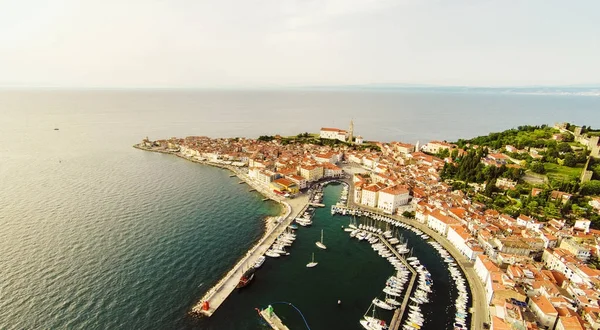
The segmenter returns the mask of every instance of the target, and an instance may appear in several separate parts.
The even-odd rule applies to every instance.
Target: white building
[[[446,215],[441,213],[438,209],[428,215],[427,222],[428,227],[446,237],[450,226],[459,224],[459,221]]]
[[[578,229],[584,231],[585,234],[589,233],[590,229],[591,221],[586,219],[578,219],[580,220],[576,220],[574,227],[576,229]]]
[[[377,207],[383,211],[388,214],[394,214],[398,208],[400,206],[408,204],[409,198],[409,191],[405,187],[397,185],[398,186],[388,187],[383,189],[378,192],[378,198]]]
[[[468,230],[463,227],[455,226],[450,226],[448,230],[447,237],[451,244],[455,246],[461,253],[471,261],[474,261],[477,255],[483,253],[483,250],[478,246],[473,244],[472,237],[468,231]]]
[[[456,145],[450,144],[445,142],[437,141],[432,141],[424,145],[422,149],[426,152],[433,154],[437,154],[439,152],[444,149],[452,149],[456,147]]]
[[[344,141],[344,143],[347,139],[348,132],[347,131],[335,128],[321,128],[320,133],[320,138],[325,139],[330,139]]]
[[[376,184],[372,184],[365,187],[363,187],[361,197],[361,202],[360,204],[366,205],[374,208],[377,207],[378,197],[378,193],[380,189],[380,187]]]

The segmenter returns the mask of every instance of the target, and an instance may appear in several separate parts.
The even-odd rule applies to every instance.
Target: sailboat
[[[311,268],[315,267],[318,263],[319,262],[315,262],[314,259],[314,251],[312,254],[312,261],[306,265],[306,267]]]
[[[321,248],[322,249],[327,249],[327,248],[323,243],[323,229],[321,232],[321,241],[318,241],[315,243],[317,247]]]

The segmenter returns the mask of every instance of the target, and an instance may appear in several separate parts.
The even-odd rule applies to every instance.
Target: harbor
[[[322,189],[328,182],[317,183],[317,189],[311,189],[307,195],[302,195],[293,199],[285,199],[281,196],[275,195],[264,187],[260,186],[239,169],[231,166],[190,159],[190,160],[231,170],[240,181],[237,182],[250,184],[250,190],[255,190],[265,196],[264,200],[271,199],[282,204],[285,209],[285,214],[267,222],[266,231],[263,237],[237,262],[235,266],[212,287],[206,293],[192,309],[191,314],[210,317],[223,305],[234,290],[239,286],[240,280],[247,271],[254,266],[257,261],[276,252],[277,255],[291,255],[285,251],[275,249],[274,243],[291,227],[299,228],[291,222],[301,223],[305,221],[304,226],[311,227],[313,217],[320,218],[325,214],[330,213],[326,206],[331,205],[332,216],[339,213],[349,215],[353,212],[360,216],[361,211],[365,217],[383,216],[364,210],[360,211],[346,206],[349,202],[348,197],[350,189],[348,183],[341,181],[336,181],[344,187],[342,194],[326,201]],[[418,276],[415,276],[415,269],[396,253],[391,244],[383,236],[380,228],[379,232],[373,232],[373,238],[379,239],[392,258],[396,259],[392,263],[396,269],[396,275],[386,279],[381,280],[389,284],[389,280],[402,281],[402,301],[397,308],[393,308],[393,312],[379,311],[383,318],[390,320],[389,329],[419,329],[426,322],[424,314],[428,307],[424,307],[423,312],[418,305],[429,301],[427,297],[428,293],[423,290],[432,285],[431,274],[427,271],[417,270]],[[384,325],[385,321],[369,316],[364,311],[354,315],[364,314],[363,319],[355,324],[365,327],[375,327],[374,320]],[[375,301],[381,306],[386,307],[390,298],[382,299],[375,298],[367,310],[372,307],[373,316],[375,316]],[[281,315],[280,321],[287,323],[291,316],[285,309],[277,313]],[[286,256],[266,262],[267,268],[271,262],[286,264]],[[297,230],[301,241],[305,231],[312,232],[312,228]],[[267,277],[269,273],[263,273],[259,270],[256,276],[260,282],[262,277]],[[452,328],[452,320],[448,319],[442,328]],[[249,289],[243,289],[240,293],[246,294],[253,289],[251,284]],[[461,322],[455,329],[466,329]],[[410,278],[400,276],[408,274],[402,272],[411,272]],[[420,233],[419,241],[428,236]],[[388,292],[393,289],[398,290],[400,289],[386,286]],[[254,275],[254,271],[249,282],[255,282]],[[337,299],[338,305],[342,304],[342,299]],[[441,320],[427,320],[427,322],[438,322]],[[317,254],[317,261],[324,256]],[[328,277],[334,273],[330,268]],[[415,265],[422,267],[417,260]],[[317,272],[324,267],[319,265]],[[388,222],[387,229],[392,228]],[[419,288],[415,289],[418,280]],[[402,269],[397,268],[402,263]],[[420,296],[414,297],[415,292]],[[391,240],[398,240],[394,236]],[[292,251],[296,253],[296,246]],[[271,267],[278,267],[274,263]],[[293,202],[293,206],[287,202]],[[256,282],[253,286],[259,286]],[[328,251],[325,256],[332,252]],[[411,305],[411,301],[416,303]]]

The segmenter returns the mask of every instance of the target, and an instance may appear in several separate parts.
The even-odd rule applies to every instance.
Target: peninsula
[[[247,263],[253,264],[308,205],[311,187],[325,180],[338,179],[351,184],[347,207],[385,216],[386,221],[400,221],[428,233],[456,258],[467,278],[473,297],[472,330],[487,327],[494,329],[596,329],[600,324],[600,273],[598,259],[600,236],[599,224],[600,197],[598,133],[594,129],[566,124],[525,126],[488,136],[454,142],[432,141],[423,145],[398,142],[369,142],[354,134],[352,122],[349,130],[323,127],[318,134],[301,133],[296,136],[262,136],[257,139],[241,138],[212,138],[198,136],[151,141],[147,138],[134,147],[145,150],[173,154],[192,161],[228,169],[266,197],[284,204],[284,215],[269,222],[264,236],[232,270],[228,275],[201,299],[201,303],[211,301],[211,305],[200,305],[194,308],[195,312],[210,316],[235,286]]]

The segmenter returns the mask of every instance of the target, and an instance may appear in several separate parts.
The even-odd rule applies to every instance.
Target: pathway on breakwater
[[[208,165],[230,170],[239,178],[250,186],[255,190],[263,195],[267,198],[277,202],[284,206],[284,215],[267,222],[265,233],[262,237],[231,270],[208,291],[192,309],[192,313],[198,315],[202,315],[210,317],[232,292],[236,287],[244,271],[253,266],[261,255],[262,256],[298,215],[303,213],[308,206],[309,196],[302,195],[292,199],[286,199],[271,192],[268,188],[249,177],[242,169],[226,164],[204,161],[189,157],[175,151],[166,151],[143,147],[139,145],[134,145],[134,147],[142,150],[163,153],[172,154],[184,159],[201,164]],[[208,308],[203,308],[204,302],[208,302]]]

